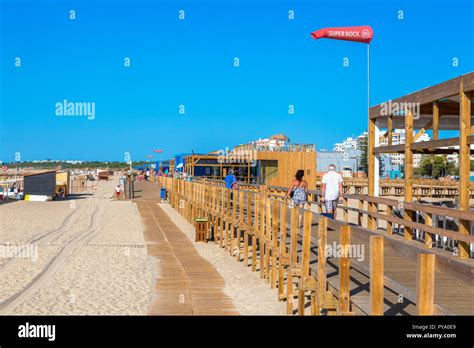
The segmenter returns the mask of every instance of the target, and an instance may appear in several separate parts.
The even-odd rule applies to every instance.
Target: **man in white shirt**
[[[342,184],[343,180],[341,175],[335,171],[336,169],[335,164],[330,164],[328,168],[328,172],[322,176],[322,203],[325,203],[327,213],[332,214],[335,219],[336,217],[337,205],[340,200],[341,202],[343,193]]]

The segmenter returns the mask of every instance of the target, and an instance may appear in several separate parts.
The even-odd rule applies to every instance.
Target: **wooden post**
[[[350,244],[350,225],[345,225],[341,227],[340,242],[341,256],[339,260],[339,309],[340,313],[346,313],[350,311],[350,260],[349,256]]]
[[[236,221],[237,213],[237,203],[238,201],[236,192],[233,192],[236,190],[230,189],[231,194],[232,208],[232,213],[230,219],[230,229],[229,227],[230,235],[230,245],[229,250],[230,256],[234,256],[234,249],[235,233],[234,222]]]
[[[470,145],[467,138],[470,134],[471,126],[470,122],[471,104],[470,98],[468,96],[463,90],[463,85],[461,82],[460,91],[460,121],[459,144],[459,208],[466,211],[470,210],[469,202],[470,194]],[[470,251],[468,243],[460,241],[458,241],[458,254],[461,259],[465,259],[469,258]],[[468,236],[470,235],[470,221],[459,219],[459,232],[461,235]]]
[[[391,115],[389,116],[387,121],[388,125],[388,131],[387,129],[388,137],[388,145],[391,146],[393,142],[392,140],[393,126],[393,116]]]
[[[387,233],[388,235],[392,235],[393,233],[393,222],[387,220]],[[393,213],[393,207],[389,205],[387,205],[387,217],[392,217]]]
[[[425,231],[424,235],[424,239],[425,245],[427,248],[432,248],[432,242],[433,242],[431,233]],[[425,225],[432,227],[432,214],[430,213],[425,213]]]
[[[242,229],[244,228],[244,192],[241,190],[234,192],[234,194],[239,194],[239,212],[238,225],[236,229],[236,260],[240,262],[241,258],[240,252],[241,246]]]
[[[348,208],[348,198],[344,197],[343,200],[343,220],[347,222],[348,222],[349,218],[349,212],[347,208]]]
[[[435,275],[435,254],[421,254],[421,253],[417,255],[417,307],[419,315],[434,315],[434,297]]]
[[[383,236],[370,236],[370,291],[371,315],[384,315],[384,245]]]
[[[249,233],[250,227],[252,223],[251,202],[252,195],[249,190],[246,193],[246,223],[244,227],[244,248],[243,263],[246,268],[248,265],[248,253]]]
[[[266,198],[264,194],[262,193],[261,192],[260,199],[260,229],[259,242],[260,272],[260,277],[263,278],[265,277],[265,223],[265,219],[266,207],[265,202]]]
[[[364,202],[363,200],[359,200],[358,207],[359,212],[358,213],[358,220],[357,224],[362,227],[363,227],[363,213],[360,211],[364,210]]]
[[[413,188],[413,152],[411,148],[411,145],[413,141],[413,116],[411,111],[406,111],[405,124],[405,162],[404,169],[405,191],[405,202],[412,202]],[[412,228],[405,225],[404,228],[404,240],[412,240]],[[404,217],[407,222],[413,222],[413,212],[405,208],[405,215]]]
[[[254,214],[254,222],[253,226],[252,243],[252,266],[251,268],[254,273],[256,271],[257,259],[257,236],[259,232],[259,204],[260,206],[259,194],[257,193],[258,194],[254,194],[254,202],[253,206]]]
[[[286,245],[287,241],[287,229],[286,225],[287,217],[287,204],[283,203],[280,209],[280,241],[279,239],[280,247],[280,252],[279,259],[280,257],[279,267],[278,292],[279,300],[283,296],[284,292],[284,275],[285,267],[288,267],[288,265],[283,265],[282,260],[287,258],[287,249]]]
[[[318,220],[318,268],[317,279],[318,305],[321,306],[324,302],[324,298],[327,288],[326,263],[326,254],[327,234],[328,218],[323,217]]]
[[[265,279],[270,280],[270,247],[271,247],[269,242],[271,234],[272,225],[271,224],[272,218],[271,213],[271,202],[269,197],[266,197],[265,201],[266,213],[265,233],[264,237],[265,243],[265,267],[264,265],[265,273]]]
[[[439,119],[439,107],[438,102],[434,102],[433,105],[433,123],[432,127],[433,131],[433,140],[438,140]]]
[[[272,238],[271,259],[271,287],[272,289],[276,288],[277,282],[277,262],[278,244],[279,212],[278,202],[275,198],[272,205],[272,233],[271,240]]]
[[[304,212],[303,241],[302,250],[302,272],[299,284],[298,295],[298,311],[299,315],[304,315],[305,299],[305,286],[304,282],[306,277],[310,275],[310,258],[311,236],[312,212],[306,209]]]
[[[293,292],[294,288],[292,270],[296,267],[298,258],[297,251],[298,225],[298,208],[294,207],[291,211],[291,218],[290,241],[290,266],[288,267],[287,278],[287,314],[293,314]]]

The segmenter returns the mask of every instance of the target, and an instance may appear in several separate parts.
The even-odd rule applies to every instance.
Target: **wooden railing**
[[[372,230],[384,229],[388,235],[402,234],[406,240],[414,240],[424,243],[426,248],[439,247],[453,252],[454,256],[460,256],[458,244],[463,243],[470,245],[474,244],[474,235],[461,235],[456,230],[459,219],[467,221],[474,227],[474,212],[430,204],[425,204],[406,202],[401,199],[397,200],[383,197],[373,197],[366,195],[344,194],[342,205],[337,206],[342,212],[342,221],[355,224],[362,227],[366,227]],[[316,213],[322,213],[321,190],[309,190],[309,201],[316,209]],[[269,186],[267,190],[269,194],[283,198],[289,188],[284,187]],[[259,190],[259,185],[252,185],[242,184],[241,188],[250,190],[255,192]],[[223,186],[223,181],[215,180],[211,183]],[[351,212],[356,215],[352,221],[348,218]],[[448,221],[451,225],[451,229],[447,228]],[[474,257],[471,251],[470,258]],[[447,227],[439,227],[440,224]]]
[[[159,178],[160,187],[166,187],[171,205],[192,224],[196,218],[207,218],[209,222],[209,233],[217,244],[228,251],[230,255],[254,272],[258,271],[261,277],[270,283],[271,288],[278,288],[278,300],[287,300],[287,314],[293,314],[295,309],[299,315],[305,315],[305,308],[308,303],[311,315],[319,315],[323,313],[342,315],[352,315],[356,313],[351,309],[350,286],[351,272],[354,272],[348,252],[351,245],[352,226],[345,221],[337,221],[329,219],[320,213],[319,192],[310,192],[318,207],[318,213],[309,209],[289,208],[282,197],[285,188],[250,185],[242,185],[239,190],[228,190],[219,182],[191,182],[167,178]],[[388,286],[384,274],[384,235],[371,235],[370,240],[370,267],[366,273],[370,281],[370,310],[368,314],[377,315],[384,315],[384,287]],[[437,312],[433,297],[435,264],[435,253],[419,253],[416,292],[410,299],[417,307],[418,314],[429,315]],[[328,229],[337,230],[340,236],[339,275],[338,289],[329,291],[326,268],[327,264],[326,246]],[[375,205],[382,204],[392,207],[399,202],[382,198],[373,199],[365,196],[346,196],[344,200],[354,199]],[[384,218],[392,224],[398,221],[376,212],[364,212],[375,220]],[[317,244],[317,271],[310,268],[311,254]],[[453,236],[454,232],[429,228],[427,232]],[[452,215],[462,218],[473,218],[459,211],[451,211]],[[311,229],[314,222],[318,226],[317,238],[313,238]],[[420,207],[431,214],[439,213],[440,209]],[[300,213],[303,217],[303,230],[299,232],[298,221]],[[418,204],[407,205],[405,209],[419,209]],[[472,243],[472,239],[457,236],[456,237]],[[364,214],[363,209],[358,209],[357,214]],[[413,222],[411,228],[420,227]],[[343,209],[349,209],[346,203]]]
[[[454,182],[442,182],[435,180],[415,180],[413,186],[413,197],[432,198],[456,198],[459,193],[458,184]],[[389,180],[385,179],[380,181],[380,196],[385,197],[403,197],[405,192],[405,186],[403,180]],[[343,193],[350,194],[362,195],[367,193],[368,184],[366,179],[350,179],[344,178],[343,185]],[[216,179],[206,179],[207,181],[222,184],[222,180]],[[470,197],[474,199],[474,185],[471,185],[470,190]],[[320,191],[321,187],[320,179],[316,184],[316,191]],[[200,181],[201,179],[197,177],[196,180]]]

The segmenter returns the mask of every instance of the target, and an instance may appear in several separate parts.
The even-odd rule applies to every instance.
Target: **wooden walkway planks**
[[[156,197],[149,196],[141,201],[139,197],[136,201],[137,205],[145,224],[145,238],[148,243],[148,254],[156,259],[158,264],[158,275],[155,281],[154,298],[149,307],[149,315],[239,315],[232,301],[233,300],[223,293],[224,282],[222,278],[211,264],[199,255],[193,244],[179,228],[172,222],[164,211],[154,202]]]

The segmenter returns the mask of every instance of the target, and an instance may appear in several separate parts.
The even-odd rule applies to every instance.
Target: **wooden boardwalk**
[[[384,299],[385,315],[416,315],[416,287],[417,265],[416,260],[403,255],[401,251],[389,246],[384,247],[384,276],[385,288]],[[458,277],[455,273],[445,269],[436,269],[435,274],[435,297],[434,301],[438,315],[439,314],[474,315],[474,286],[467,281]],[[370,313],[369,275],[370,271],[369,258],[369,234],[366,238],[352,234],[350,243],[363,250],[363,257],[351,259],[351,267],[357,272],[351,272],[351,301],[357,312]],[[334,289],[336,294],[339,288],[339,260],[336,256],[327,259],[327,279],[329,287]],[[317,255],[318,251],[317,242],[317,224],[313,224],[312,231],[314,246],[311,251],[311,267],[313,274],[317,275]],[[340,234],[338,230],[328,230],[327,244],[339,243]],[[406,241],[394,241],[402,246]]]
[[[158,187],[152,183],[138,183],[135,200],[145,225],[145,239],[148,245],[148,254],[156,259],[157,269],[157,275],[155,280],[154,297],[149,307],[149,315],[238,315],[231,298],[225,295],[223,291],[224,283],[223,279],[211,264],[199,255],[193,244],[187,237],[170,219],[164,211],[158,206],[159,198]]]
[[[326,246],[341,246],[340,235],[343,227],[350,230],[350,246],[357,248],[359,254],[350,256],[350,270],[344,277],[349,285],[351,312],[340,310],[341,315],[360,314],[365,315],[374,314],[371,296],[371,269],[370,240],[382,240],[380,252],[372,261],[383,258],[382,269],[378,288],[382,287],[378,313],[388,315],[417,315],[421,311],[417,303],[426,293],[417,289],[420,277],[418,257],[434,254],[436,262],[433,267],[434,283],[433,314],[446,315],[474,315],[474,259],[462,260],[445,250],[434,248],[427,250],[423,242],[408,240],[397,234],[388,235],[384,230],[372,230],[340,220],[329,220],[316,212],[306,211],[305,215],[313,223],[302,222],[305,228],[296,229],[296,247],[293,252],[291,221],[296,221],[297,211],[289,209],[274,195],[265,197],[250,191],[234,191],[233,200],[228,190],[208,185],[172,181],[177,187],[171,189],[171,205],[192,222],[193,216],[207,216],[213,227],[214,234],[219,236],[219,245],[229,251],[230,257],[257,272],[274,288],[279,287],[279,300],[288,300],[288,313],[296,314],[293,301],[298,298],[298,314],[302,314],[300,310],[305,307],[304,313],[312,312],[316,306],[324,311],[326,307],[333,313],[333,301],[328,297],[314,299],[315,285],[317,296],[328,295],[320,292],[319,277],[318,271],[322,270],[322,282],[335,299],[340,302],[340,260],[337,256],[327,255],[320,256],[318,241],[321,231],[318,225],[322,220],[328,222]],[[304,283],[295,284],[295,277],[301,277],[300,266],[309,263],[307,276],[303,274]],[[296,285],[303,292],[298,293],[287,284]],[[318,264],[318,259],[324,260],[325,268]],[[296,266],[290,266],[293,259],[294,254]],[[304,239],[306,247],[303,252]],[[316,283],[308,278],[316,279]]]

